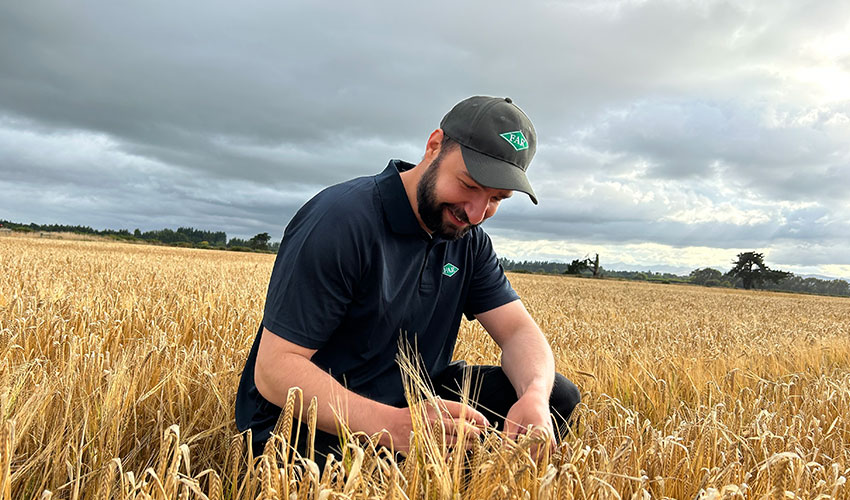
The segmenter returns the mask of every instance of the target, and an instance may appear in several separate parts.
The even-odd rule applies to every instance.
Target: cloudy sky
[[[226,231],[229,237],[249,237],[264,230],[278,238],[297,207],[326,185],[381,171],[390,157],[419,161],[429,134],[455,102],[474,94],[509,96],[533,119],[539,136],[538,153],[528,173],[541,202],[536,207],[524,196],[513,196],[486,225],[500,255],[516,259],[569,260],[598,252],[606,268],[688,271],[710,265],[726,271],[738,251],[763,251],[770,266],[800,273],[850,278],[850,3],[804,0],[463,2],[175,1],[116,2],[0,1],[0,219],[147,230],[183,226]]]

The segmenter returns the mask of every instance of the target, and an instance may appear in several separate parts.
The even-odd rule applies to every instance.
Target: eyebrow
[[[477,187],[484,188],[481,184],[476,181],[467,170],[462,170],[461,173],[467,178],[474,183]],[[513,194],[513,192],[508,190],[498,190],[499,192],[498,197],[501,199],[505,199],[510,198]]]

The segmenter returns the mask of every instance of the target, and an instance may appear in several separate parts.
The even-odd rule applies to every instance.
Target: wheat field
[[[849,299],[550,276],[508,275],[553,346],[558,370],[578,384],[584,396],[572,431],[552,453],[533,459],[533,439],[513,443],[492,432],[467,451],[447,448],[440,441],[439,429],[419,428],[408,460],[398,461],[363,438],[348,447],[346,456],[320,471],[310,460],[293,456],[286,448],[287,429],[300,410],[308,421],[314,409],[294,392],[279,427],[283,432],[256,458],[233,424],[234,391],[260,318],[273,256],[92,241],[2,236],[0,244],[0,490],[1,498],[227,498],[438,498],[850,498],[845,482],[850,466],[850,311]],[[498,363],[499,350],[476,323],[464,322],[455,355],[471,362]]]

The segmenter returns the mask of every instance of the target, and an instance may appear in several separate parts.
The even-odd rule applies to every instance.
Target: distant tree
[[[699,269],[699,268],[689,273],[689,279],[691,283],[706,286],[718,285],[722,277],[721,271],[711,268],[707,268]]]
[[[247,248],[250,244],[251,243],[247,240],[242,239],[238,238],[231,238],[227,243],[227,248],[236,247],[243,247]]]
[[[522,261],[518,262],[505,258],[499,258],[499,262],[505,271],[518,272],[526,271],[527,272],[538,272],[541,268],[546,273],[554,273],[558,274],[565,273],[568,267],[567,263],[560,262],[540,261]],[[270,247],[273,249],[279,244],[275,243]]]
[[[792,273],[776,270],[771,270],[764,262],[764,257],[762,253],[754,252],[745,252],[738,254],[736,261],[733,261],[734,267],[726,273],[729,277],[741,279],[744,289],[750,289],[760,286],[763,282],[768,281],[776,283],[790,276]]]
[[[764,289],[781,290],[806,293],[831,295],[840,296],[846,296],[850,295],[850,283],[841,279],[825,280],[814,277],[810,277],[804,278],[792,275],[774,284],[765,284]]]
[[[589,271],[590,269],[589,259],[574,259],[568,266],[566,271],[563,273],[566,274],[577,275],[582,274],[583,271]]]
[[[591,270],[594,277],[599,277],[600,275],[599,254],[597,253],[596,252],[595,257],[590,265]],[[590,261],[590,259],[587,260]]]
[[[827,286],[827,292],[832,295],[846,295],[850,294],[850,283],[843,280],[837,279],[829,282]]]
[[[567,267],[563,274],[579,275],[587,272],[591,274],[595,277],[601,276],[601,268],[599,265],[599,255],[595,253],[595,258],[593,259],[586,257],[583,259],[574,259]]]
[[[263,232],[256,235],[250,239],[250,247],[254,249],[263,250],[268,250],[269,246],[269,241],[271,240],[271,236],[267,232]]]

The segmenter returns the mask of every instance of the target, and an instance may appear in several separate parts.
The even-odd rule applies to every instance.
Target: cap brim
[[[519,191],[527,194],[536,206],[538,201],[524,171],[512,164],[460,145],[463,159],[469,173],[475,181],[483,186],[496,189]]]

